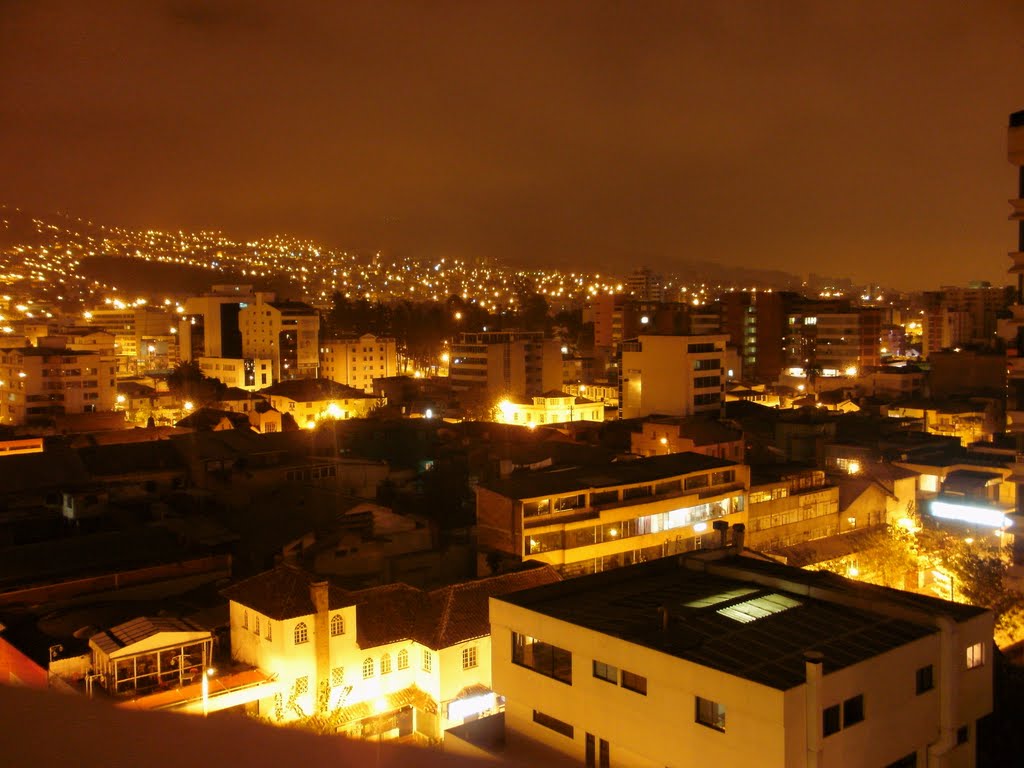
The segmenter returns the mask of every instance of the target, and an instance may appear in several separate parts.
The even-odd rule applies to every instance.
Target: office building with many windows
[[[728,460],[687,452],[591,467],[523,472],[477,486],[477,539],[482,558],[493,552],[507,557],[538,560],[554,566],[566,577],[607,570],[702,547],[719,538],[713,529],[715,521],[745,522],[745,499],[749,478],[749,467]]]

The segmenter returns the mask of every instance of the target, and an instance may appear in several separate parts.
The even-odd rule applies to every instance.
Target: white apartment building
[[[373,393],[373,379],[395,376],[398,372],[397,344],[394,338],[378,337],[372,334],[364,334],[358,337],[337,338],[325,340],[320,347],[320,377],[361,390],[367,393]]]
[[[278,681],[277,693],[258,702],[259,714],[278,724],[318,715],[340,732],[353,737],[390,738],[417,733],[434,740],[442,738],[446,729],[501,709],[492,689],[488,609],[488,597],[555,581],[559,577],[549,568],[536,568],[426,592],[399,583],[352,592],[339,589],[293,565],[285,564],[226,588],[223,593],[230,601],[231,657],[273,676]]]
[[[746,521],[746,492],[749,482],[749,467],[728,460],[689,452],[645,458],[602,466],[521,472],[493,481],[480,483],[476,489],[477,542],[482,558],[489,552],[551,564],[567,577],[602,571],[706,546],[719,538],[713,524],[718,521],[737,523]]]
[[[620,418],[634,418],[657,414],[675,416],[686,416],[698,413],[717,412],[721,409],[726,378],[725,368],[727,335],[685,336],[642,335],[622,343],[620,391]]]
[[[846,768],[974,767],[978,722],[992,711],[993,616],[985,610],[789,567],[727,548],[697,552],[491,598],[493,690],[506,697],[506,738],[538,741],[586,766],[698,768],[709,766],[784,768],[842,766]]]
[[[499,423],[513,424],[530,427],[547,424],[571,423],[577,421],[604,422],[604,404],[586,398],[569,394],[560,390],[555,390],[535,396],[512,396],[505,398],[498,403],[496,419]]]
[[[201,357],[197,360],[201,371],[208,377],[217,379],[229,387],[235,387],[253,392],[272,385],[272,362],[268,359],[234,358],[223,358]]]
[[[238,316],[238,322],[241,334],[242,357],[257,359],[270,359],[272,366],[273,382],[303,378],[316,378],[319,365],[319,314],[314,308],[304,303],[291,301],[268,301],[263,294],[256,293],[253,302],[242,304]]]
[[[0,422],[10,424],[22,424],[37,418],[113,410],[116,396],[116,359],[114,355],[88,350],[70,350],[54,339],[46,342],[52,346],[0,350]]]

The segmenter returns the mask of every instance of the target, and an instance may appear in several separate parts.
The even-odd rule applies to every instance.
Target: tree
[[[218,399],[226,388],[224,384],[218,380],[206,376],[199,367],[198,363],[193,360],[179,362],[167,377],[168,389],[181,399],[194,401],[197,406]]]

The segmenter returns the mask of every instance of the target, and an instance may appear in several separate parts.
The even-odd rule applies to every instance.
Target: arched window
[[[368,657],[364,660],[362,667],[362,673],[364,679],[372,678],[374,673],[374,663],[372,658]]]
[[[296,626],[294,632],[294,644],[300,644],[308,642],[308,629],[305,622],[299,622]]]
[[[248,629],[248,614],[247,610],[243,610],[242,625],[243,629]]]
[[[268,641],[272,640],[272,622],[268,618],[267,625],[266,638]]]
[[[381,675],[387,674],[392,671],[392,662],[390,654],[386,653],[382,655],[380,663],[380,669]]]
[[[397,666],[399,670],[403,670],[408,668],[409,664],[409,655],[407,650],[403,649],[398,653],[397,660]]]
[[[330,636],[336,636],[343,635],[345,631],[344,617],[340,614],[336,614],[331,617],[330,624]]]
[[[260,618],[258,614],[254,618],[253,632],[258,636],[260,633]]]

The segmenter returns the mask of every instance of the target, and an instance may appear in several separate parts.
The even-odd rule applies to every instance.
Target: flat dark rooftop
[[[712,571],[720,566],[752,573],[751,579],[688,568],[683,563],[705,557],[696,555],[666,558],[494,598],[537,612],[783,691],[805,682],[804,652],[811,650],[823,653],[826,675],[939,631],[932,622],[897,618],[801,594],[800,585],[813,585],[877,603],[883,600],[908,612],[945,613],[960,621],[982,614],[980,609],[847,580],[829,573],[811,572],[745,556],[728,555],[707,564]],[[793,592],[757,583],[755,576],[785,579],[794,584]],[[670,618],[667,630],[662,628],[659,607],[667,607]]]
[[[485,488],[512,499],[526,499],[581,490],[655,481],[705,470],[737,466],[736,462],[691,452],[685,452],[628,461],[589,466],[578,466],[542,471],[526,471],[513,474],[509,477],[481,484]]]

